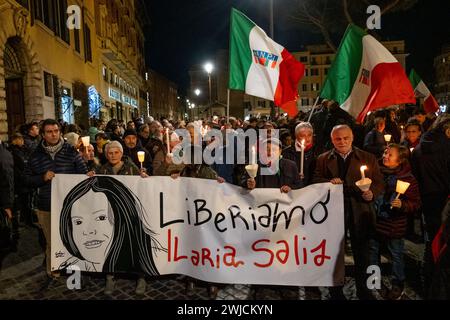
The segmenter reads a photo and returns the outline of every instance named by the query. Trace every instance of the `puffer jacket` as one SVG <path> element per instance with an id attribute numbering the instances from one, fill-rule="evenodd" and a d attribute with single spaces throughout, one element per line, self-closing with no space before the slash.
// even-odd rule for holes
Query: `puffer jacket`
<path id="1" fill-rule="evenodd" d="M 122 157 L 123 165 L 121 168 L 117 173 L 117 175 L 140 175 L 140 171 L 139 169 L 129 157 L 125 156 Z M 113 168 L 110 163 L 106 163 L 106 164 L 100 167 L 96 172 L 98 174 L 111 175 L 115 175 L 113 171 Z"/>
<path id="2" fill-rule="evenodd" d="M 377 215 L 376 226 L 377 235 L 387 238 L 401 238 L 405 236 L 407 224 L 407 215 L 415 215 L 421 206 L 420 195 L 417 181 L 411 172 L 411 168 L 409 164 L 405 164 L 395 169 L 389 169 L 383 166 L 380 167 L 380 171 L 384 174 L 385 191 L 377 197 L 374 203 Z M 402 203 L 402 208 L 391 208 L 391 202 L 397 196 L 396 189 L 397 180 L 399 180 L 410 183 L 410 185 L 404 194 L 399 197 Z"/>
<path id="3" fill-rule="evenodd" d="M 43 142 L 41 142 L 31 156 L 25 168 L 24 172 L 25 184 L 32 188 L 37 188 L 37 209 L 44 211 L 50 211 L 51 197 L 51 181 L 45 182 L 43 178 L 47 171 L 52 171 L 56 174 L 87 174 L 87 168 L 85 163 L 76 149 L 65 141 L 59 151 L 58 151 L 53 159 L 43 146 Z"/>

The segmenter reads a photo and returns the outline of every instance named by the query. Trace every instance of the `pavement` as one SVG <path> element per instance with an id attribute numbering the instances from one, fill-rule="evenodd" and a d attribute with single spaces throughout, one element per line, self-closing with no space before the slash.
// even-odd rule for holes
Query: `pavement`
<path id="1" fill-rule="evenodd" d="M 70 290 L 67 286 L 67 275 L 63 275 L 44 289 L 43 287 L 46 282 L 46 274 L 44 268 L 44 255 L 38 241 L 38 228 L 27 226 L 21 226 L 19 230 L 20 236 L 17 247 L 17 251 L 8 253 L 5 257 L 0 257 L 0 300 L 133 300 L 210 300 L 207 283 L 196 281 L 195 289 L 189 294 L 185 291 L 187 278 L 181 275 L 169 275 L 148 279 L 146 293 L 137 297 L 135 293 L 136 278 L 117 277 L 113 294 L 108 296 L 104 294 L 105 278 L 103 274 L 82 274 L 81 289 Z M 216 300 L 269 300 L 278 300 L 283 299 L 306 300 L 304 287 L 256 287 L 244 284 L 236 284 L 234 285 L 220 285 Z M 405 286 L 405 293 L 402 297 L 403 300 L 421 300 L 418 275 L 423 249 L 423 244 L 406 241 L 406 251 L 405 256 L 407 280 Z M 346 256 L 346 276 L 344 290 L 344 294 L 348 300 L 357 300 L 354 280 L 351 276 L 353 267 L 353 260 L 351 256 Z M 327 288 L 320 288 L 320 294 L 308 298 L 327 300 L 329 296 Z M 389 270 L 387 257 L 382 258 L 383 269 Z M 383 279 L 384 283 L 389 287 L 389 279 Z"/>

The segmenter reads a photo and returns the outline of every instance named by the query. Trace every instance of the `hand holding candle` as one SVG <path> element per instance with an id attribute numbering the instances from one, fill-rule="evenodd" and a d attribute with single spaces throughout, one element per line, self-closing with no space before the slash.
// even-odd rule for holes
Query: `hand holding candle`
<path id="1" fill-rule="evenodd" d="M 366 178 L 365 176 L 365 172 L 364 171 L 368 169 L 366 165 L 362 165 L 360 168 L 361 174 L 361 180 L 356 181 L 355 183 L 358 188 L 362 191 L 365 192 L 369 190 L 370 190 L 370 188 L 372 181 L 370 178 Z"/>
<path id="2" fill-rule="evenodd" d="M 398 200 L 401 194 L 404 194 L 409 187 L 410 185 L 410 183 L 404 181 L 398 180 L 397 179 L 396 190 L 397 194 L 395 200 Z M 393 207 L 394 206 L 391 206 L 391 210 Z"/>
<path id="3" fill-rule="evenodd" d="M 137 153 L 138 159 L 141 165 L 141 169 L 143 169 L 143 163 L 145 159 L 145 152 L 143 151 L 138 151 Z"/>

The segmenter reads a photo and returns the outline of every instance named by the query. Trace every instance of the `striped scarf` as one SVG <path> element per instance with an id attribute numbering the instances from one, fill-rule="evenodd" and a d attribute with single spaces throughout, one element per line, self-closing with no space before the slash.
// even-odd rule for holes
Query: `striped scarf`
<path id="1" fill-rule="evenodd" d="M 42 142 L 42 146 L 51 157 L 54 161 L 55 154 L 60 151 L 64 143 L 64 139 L 61 137 L 60 136 L 60 141 L 55 145 L 54 146 L 50 146 L 46 145 L 45 141 Z"/>

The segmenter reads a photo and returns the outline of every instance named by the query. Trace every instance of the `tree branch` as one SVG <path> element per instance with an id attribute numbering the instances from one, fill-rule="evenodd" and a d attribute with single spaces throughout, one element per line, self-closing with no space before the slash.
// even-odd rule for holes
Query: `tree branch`
<path id="1" fill-rule="evenodd" d="M 352 18 L 348 9 L 348 0 L 342 0 L 343 2 L 343 7 L 344 13 L 348 23 L 351 24 L 353 24 L 354 23 Z"/>
<path id="2" fill-rule="evenodd" d="M 381 14 L 382 15 L 396 7 L 401 1 L 402 0 L 395 0 L 389 4 L 384 8 L 382 9 Z"/>

